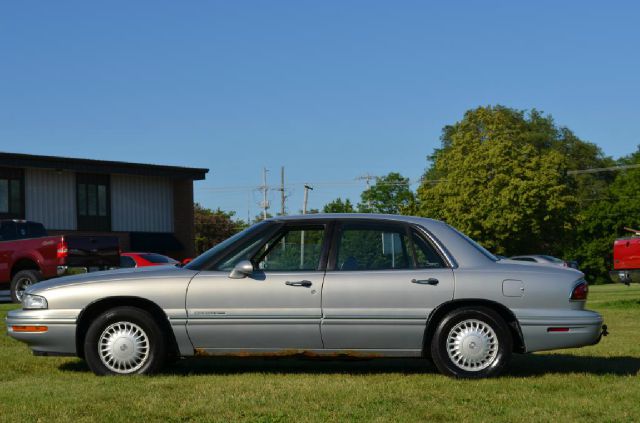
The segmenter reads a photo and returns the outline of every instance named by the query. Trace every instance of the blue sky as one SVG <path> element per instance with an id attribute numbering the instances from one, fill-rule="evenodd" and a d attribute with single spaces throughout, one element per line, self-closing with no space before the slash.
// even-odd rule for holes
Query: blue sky
<path id="1" fill-rule="evenodd" d="M 280 165 L 286 166 L 290 212 L 302 207 L 302 182 L 315 183 L 309 207 L 319 207 L 339 195 L 356 201 L 364 184 L 353 179 L 367 173 L 379 176 L 394 170 L 415 179 L 425 170 L 427 155 L 438 145 L 441 128 L 460 119 L 465 110 L 481 105 L 502 104 L 515 108 L 544 110 L 583 139 L 597 143 L 614 158 L 631 152 L 640 144 L 640 7 L 632 2 L 544 1 L 527 2 L 457 1 L 157 1 L 7 1 L 0 3 L 0 150 L 5 151 L 204 167 L 212 169 L 206 181 L 196 183 L 196 199 L 207 206 L 237 211 L 240 217 L 258 214 L 259 194 L 251 189 L 261 184 L 261 167 L 270 168 L 269 183 L 278 183 Z M 279 197 L 275 191 L 270 195 L 275 207 Z"/>

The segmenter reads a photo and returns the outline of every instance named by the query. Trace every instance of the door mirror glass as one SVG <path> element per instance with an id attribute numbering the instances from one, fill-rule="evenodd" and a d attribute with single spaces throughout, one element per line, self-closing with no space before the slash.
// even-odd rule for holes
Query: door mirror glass
<path id="1" fill-rule="evenodd" d="M 248 260 L 241 260 L 235 265 L 233 269 L 229 275 L 229 277 L 235 279 L 239 279 L 244 278 L 252 274 L 254 270 L 253 264 Z"/>

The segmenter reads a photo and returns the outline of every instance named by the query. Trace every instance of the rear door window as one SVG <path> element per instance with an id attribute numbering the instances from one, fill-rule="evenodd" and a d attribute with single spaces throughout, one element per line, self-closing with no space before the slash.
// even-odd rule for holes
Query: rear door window
<path id="1" fill-rule="evenodd" d="M 2 222 L 0 225 L 0 241 L 8 241 L 16 239 L 16 226 L 14 222 L 8 221 L 10 222 Z"/>
<path id="2" fill-rule="evenodd" d="M 16 225 L 16 239 L 24 239 L 28 238 L 28 233 L 27 224 L 24 222 L 17 222 Z"/>
<path id="3" fill-rule="evenodd" d="M 46 237 L 47 233 L 45 229 L 43 224 L 35 222 L 27 222 L 27 235 L 29 238 L 33 238 Z"/>
<path id="4" fill-rule="evenodd" d="M 445 262 L 430 243 L 424 239 L 414 231 L 412 231 L 412 238 L 416 256 L 416 267 L 421 269 L 434 268 L 442 268 L 446 267 Z"/>
<path id="5" fill-rule="evenodd" d="M 401 226 L 389 225 L 344 224 L 340 232 L 337 259 L 337 270 L 348 271 L 356 271 L 402 269 L 408 269 L 412 267 L 412 262 L 409 247 L 409 240 L 405 228 Z"/>

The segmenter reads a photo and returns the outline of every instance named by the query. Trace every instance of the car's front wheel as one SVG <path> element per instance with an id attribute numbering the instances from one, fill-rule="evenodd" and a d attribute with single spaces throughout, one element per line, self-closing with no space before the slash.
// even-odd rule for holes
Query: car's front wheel
<path id="1" fill-rule="evenodd" d="M 167 352 L 165 340 L 161 329 L 151 314 L 141 309 L 133 307 L 118 307 L 109 310 L 100 315 L 89 327 L 85 340 L 84 346 L 86 362 L 91 370 L 98 375 L 108 375 L 149 374 L 159 371 L 165 363 Z"/>
<path id="2" fill-rule="evenodd" d="M 464 378 L 480 378 L 496 376 L 504 370 L 510 360 L 513 341 L 508 327 L 504 320 L 493 310 L 483 307 L 464 307 L 448 313 L 440 322 L 434 334 L 431 344 L 431 356 L 438 370 L 445 375 Z"/>

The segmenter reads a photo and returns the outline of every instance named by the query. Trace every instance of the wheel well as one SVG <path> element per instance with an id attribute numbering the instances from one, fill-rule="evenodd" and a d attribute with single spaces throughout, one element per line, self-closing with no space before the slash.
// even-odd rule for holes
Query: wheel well
<path id="1" fill-rule="evenodd" d="M 514 314 L 505 306 L 499 303 L 493 301 L 480 299 L 462 299 L 460 300 L 455 300 L 442 304 L 431 312 L 428 318 L 424 337 L 423 354 L 429 356 L 430 354 L 430 345 L 437 326 L 444 316 L 453 310 L 463 307 L 476 306 L 481 306 L 491 309 L 500 315 L 507 324 L 511 333 L 513 341 L 513 352 L 525 352 L 525 346 L 520 326 Z"/>
<path id="2" fill-rule="evenodd" d="M 16 261 L 13 266 L 11 270 L 11 279 L 20 271 L 25 270 L 34 270 L 39 271 L 40 269 L 37 263 L 30 259 L 24 259 L 24 258 Z"/>
<path id="3" fill-rule="evenodd" d="M 149 312 L 159 325 L 161 329 L 167 337 L 169 354 L 177 356 L 179 352 L 176 339 L 167 316 L 160 306 L 149 300 L 138 297 L 109 297 L 97 301 L 91 304 L 82 310 L 77 320 L 76 335 L 76 350 L 78 357 L 84 358 L 84 343 L 87 332 L 91 324 L 99 315 L 108 310 L 117 307 L 126 306 L 135 307 Z"/>

